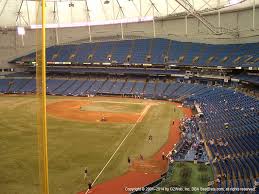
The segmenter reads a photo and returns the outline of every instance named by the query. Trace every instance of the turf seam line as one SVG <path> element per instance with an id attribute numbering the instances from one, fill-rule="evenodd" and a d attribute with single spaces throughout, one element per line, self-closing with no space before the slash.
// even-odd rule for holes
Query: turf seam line
<path id="1" fill-rule="evenodd" d="M 120 144 L 110 158 L 100 172 L 94 180 L 92 184 L 93 186 L 94 184 L 98 179 L 108 165 L 118 151 L 122 145 L 125 141 L 136 126 L 139 122 L 145 115 L 149 109 L 151 105 L 147 105 L 144 110 L 141 114 L 137 121 L 136 122 L 129 131 Z M 84 193 L 87 194 L 89 190 L 89 189 Z"/>
<path id="2" fill-rule="evenodd" d="M 141 113 L 140 116 L 136 122 L 136 123 L 141 122 L 144 117 L 148 111 L 151 106 L 149 103 L 147 106 L 146 105 L 144 109 Z"/>

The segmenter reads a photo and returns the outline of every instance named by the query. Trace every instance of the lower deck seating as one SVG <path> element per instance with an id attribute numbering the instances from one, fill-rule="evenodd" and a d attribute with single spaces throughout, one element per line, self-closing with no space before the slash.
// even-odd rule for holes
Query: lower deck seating
<path id="1" fill-rule="evenodd" d="M 214 88 L 205 92 L 192 96 L 187 100 L 192 100 L 199 104 L 204 116 L 201 120 L 201 128 L 204 140 L 207 142 L 207 146 L 210 153 L 210 159 L 216 173 L 218 187 L 240 187 L 245 188 L 249 187 L 252 188 L 254 184 L 254 180 L 259 177 L 259 101 L 256 99 L 230 89 L 222 88 Z"/>

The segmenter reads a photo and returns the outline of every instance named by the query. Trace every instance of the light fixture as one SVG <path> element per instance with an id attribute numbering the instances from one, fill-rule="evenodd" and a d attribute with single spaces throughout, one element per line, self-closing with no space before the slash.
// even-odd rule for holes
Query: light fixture
<path id="1" fill-rule="evenodd" d="M 229 0 L 229 2 L 228 6 L 234 5 L 239 3 L 243 1 L 244 0 Z"/>
<path id="2" fill-rule="evenodd" d="M 105 4 L 109 4 L 111 2 L 109 0 L 105 0 L 104 3 Z"/>
<path id="3" fill-rule="evenodd" d="M 25 35 L 25 28 L 23 27 L 17 27 L 17 31 L 18 35 L 22 35 L 21 36 Z"/>
<path id="4" fill-rule="evenodd" d="M 69 7 L 74 7 L 74 3 L 72 3 L 72 0 L 69 4 Z"/>

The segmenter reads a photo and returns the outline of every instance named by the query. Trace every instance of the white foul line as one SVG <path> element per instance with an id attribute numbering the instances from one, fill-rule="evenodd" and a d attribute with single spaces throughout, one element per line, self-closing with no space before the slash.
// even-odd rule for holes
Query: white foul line
<path id="1" fill-rule="evenodd" d="M 143 117 L 144 117 L 151 105 L 150 104 L 146 106 L 138 119 L 134 124 L 127 134 L 122 141 L 115 151 L 107 162 L 103 168 L 97 176 L 93 182 L 92 185 L 94 185 L 94 184 L 103 172 L 113 158 L 124 142 L 130 134 L 132 131 Z M 84 193 L 87 194 L 89 190 L 89 189 Z"/>

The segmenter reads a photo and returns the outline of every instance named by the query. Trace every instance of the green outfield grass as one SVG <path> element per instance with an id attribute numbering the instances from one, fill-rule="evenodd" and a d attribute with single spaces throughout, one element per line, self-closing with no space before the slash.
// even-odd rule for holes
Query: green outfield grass
<path id="1" fill-rule="evenodd" d="M 133 124 L 89 123 L 72 121 L 55 118 L 48 116 L 48 137 L 50 193 L 55 194 L 73 194 L 87 188 L 86 181 L 83 180 L 83 171 L 86 165 L 88 167 L 90 178 L 94 179 L 109 159 L 128 132 L 132 128 Z M 36 116 L 36 99 L 32 96 L 0 96 L 0 158 L 0 194 L 38 194 L 38 164 L 37 141 Z M 170 123 L 172 119 L 180 118 L 183 114 L 179 111 L 173 112 L 173 105 L 166 102 L 162 102 L 158 105 L 152 106 L 142 121 L 136 126 L 114 158 L 104 171 L 97 182 L 99 183 L 126 172 L 127 168 L 127 156 L 137 156 L 141 153 L 145 157 L 149 157 L 157 151 L 166 142 Z M 117 102 L 142 102 L 145 100 L 141 100 L 118 98 L 105 98 L 97 97 L 89 99 L 100 103 L 105 100 Z M 73 97 L 48 97 L 48 103 L 62 100 L 73 99 Z M 150 132 L 153 137 L 153 143 L 148 143 L 147 139 Z M 133 106 L 137 112 L 141 112 L 141 106 Z M 130 111 L 134 111 L 131 106 Z M 87 99 L 85 98 L 75 98 L 78 99 Z"/>

